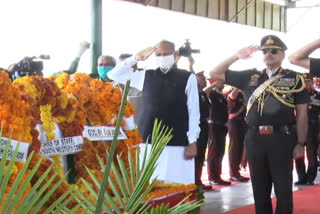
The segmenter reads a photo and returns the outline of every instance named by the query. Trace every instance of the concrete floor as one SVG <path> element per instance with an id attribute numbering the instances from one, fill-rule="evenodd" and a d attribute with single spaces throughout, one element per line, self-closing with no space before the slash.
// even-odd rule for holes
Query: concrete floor
<path id="1" fill-rule="evenodd" d="M 227 211 L 244 206 L 254 203 L 251 186 L 251 181 L 246 183 L 240 184 L 208 192 L 205 193 L 205 203 L 201 210 L 201 214 L 221 214 Z M 315 183 L 320 183 L 320 170 L 318 173 Z M 298 186 L 300 187 L 293 186 L 293 191 L 303 188 L 307 186 Z M 295 171 L 293 173 L 293 182 L 297 181 L 297 175 Z M 226 164 L 226 158 L 224 158 L 223 165 Z M 274 198 L 274 192 L 273 195 Z"/>

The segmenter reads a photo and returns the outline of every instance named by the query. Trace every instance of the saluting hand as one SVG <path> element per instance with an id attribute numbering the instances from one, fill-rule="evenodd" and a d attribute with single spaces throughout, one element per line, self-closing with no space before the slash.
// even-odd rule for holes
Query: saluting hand
<path id="1" fill-rule="evenodd" d="M 185 159 L 188 160 L 194 158 L 197 154 L 197 148 L 196 143 L 192 143 L 187 146 L 189 147 L 186 147 L 184 155 Z"/>
<path id="2" fill-rule="evenodd" d="M 302 144 L 298 144 L 294 147 L 293 154 L 293 158 L 296 159 L 302 158 L 304 155 L 304 146 L 300 145 Z"/>
<path id="3" fill-rule="evenodd" d="M 246 59 L 250 57 L 253 53 L 261 49 L 260 48 L 258 45 L 251 45 L 246 47 L 245 47 L 239 50 L 238 51 L 236 54 L 239 59 Z"/>
<path id="4" fill-rule="evenodd" d="M 142 50 L 135 55 L 137 56 L 135 56 L 137 61 L 142 61 L 147 59 L 156 49 L 156 47 L 149 47 L 147 48 Z"/>

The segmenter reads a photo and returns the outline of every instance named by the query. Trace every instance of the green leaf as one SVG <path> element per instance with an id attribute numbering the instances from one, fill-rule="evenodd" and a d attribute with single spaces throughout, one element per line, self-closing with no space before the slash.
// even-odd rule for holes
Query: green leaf
<path id="1" fill-rule="evenodd" d="M 8 143 L 5 148 L 3 152 L 2 159 L 1 157 L 0 170 L 0 179 L 1 189 L 0 189 L 2 193 L 2 187 L 1 187 L 3 182 L 3 178 L 4 174 L 3 174 L 5 169 L 6 163 L 8 159 L 7 156 L 8 158 L 9 147 L 10 149 L 10 144 Z M 1 145 L 0 149 L 2 150 L 2 139 L 0 138 L 0 147 Z M 2 199 L 2 196 L 0 196 L 0 199 Z M 2 129 L 1 132 L 2 134 Z M 3 135 L 0 136 L 1 137 Z"/>
<path id="2" fill-rule="evenodd" d="M 42 195 L 48 188 L 52 183 L 56 177 L 57 175 L 58 174 L 54 174 L 50 179 L 49 177 L 49 180 L 45 183 L 44 184 L 40 189 L 41 190 L 37 190 L 37 193 L 28 204 L 26 208 L 23 210 L 26 210 L 26 212 L 29 212 L 38 201 L 39 199 Z"/>
<path id="3" fill-rule="evenodd" d="M 48 214 L 61 204 L 62 201 L 69 196 L 70 196 L 73 191 L 74 191 L 75 187 L 73 185 L 71 188 L 60 197 L 53 203 L 46 210 L 43 214 Z M 60 211 L 65 207 L 61 206 L 60 206 L 60 208 L 55 210 L 55 212 L 58 212 Z M 74 197 L 70 197 L 67 199 L 71 201 L 73 198 Z"/>
<path id="4" fill-rule="evenodd" d="M 131 178 L 131 182 L 134 187 L 136 183 L 136 175 L 137 177 L 136 173 L 135 168 L 133 161 L 132 153 L 131 152 L 129 148 L 128 155 L 129 167 Z M 137 169 L 139 166 L 140 165 L 137 165 Z M 137 150 L 135 147 L 135 151 Z"/>
<path id="5" fill-rule="evenodd" d="M 89 191 L 96 199 L 98 198 L 98 194 L 90 185 L 87 181 L 81 178 L 82 182 L 84 183 L 86 187 Z M 109 213 L 113 213 L 111 209 L 103 203 L 102 206 L 102 208 L 108 212 Z"/>
<path id="6" fill-rule="evenodd" d="M 118 206 L 110 195 L 106 192 L 105 191 L 104 197 L 108 202 L 115 212 L 120 214 L 122 213 L 119 208 Z M 98 180 L 92 172 L 88 169 L 87 170 L 88 172 L 95 185 L 99 188 L 100 186 L 100 184 Z M 94 191 L 93 188 L 92 191 Z M 103 207 L 103 204 L 102 205 Z"/>
<path id="7" fill-rule="evenodd" d="M 51 164 L 48 168 L 37 181 L 32 187 L 28 194 L 17 209 L 16 212 L 17 214 L 20 213 L 25 213 L 25 208 L 26 210 L 29 205 L 30 200 L 34 197 L 38 197 L 36 195 L 41 193 L 37 192 L 39 187 L 42 183 L 45 180 L 52 169 L 53 168 L 53 164 Z M 24 185 L 25 185 L 22 189 L 27 187 L 28 184 L 31 180 L 37 171 L 39 167 L 43 160 L 43 157 L 41 157 L 37 162 L 30 173 L 29 174 Z M 22 195 L 22 192 L 21 193 Z"/>
<path id="8" fill-rule="evenodd" d="M 138 177 L 141 175 L 140 167 L 140 163 L 139 150 L 137 147 L 135 151 L 136 163 L 136 172 L 135 183 L 134 187 L 136 185 Z"/>
<path id="9" fill-rule="evenodd" d="M 116 198 L 119 202 L 122 207 L 125 207 L 125 200 L 124 202 L 123 198 L 117 188 L 115 183 L 111 177 L 109 177 L 109 183 L 113 193 L 114 193 L 114 194 Z"/>
<path id="10" fill-rule="evenodd" d="M 5 210 L 7 210 L 7 206 L 11 203 L 9 207 L 7 212 L 10 213 L 12 212 L 15 207 L 17 207 L 18 202 L 20 201 L 22 196 L 26 189 L 31 179 L 31 176 L 29 180 L 28 181 L 28 177 L 25 182 L 21 185 L 21 184 L 22 179 L 25 175 L 27 171 L 28 167 L 33 156 L 33 153 L 31 153 L 25 163 L 22 169 L 18 174 L 6 199 L 6 201 L 2 209 Z M 20 185 L 22 186 L 21 187 L 19 190 L 20 191 L 16 194 L 14 199 L 12 198 L 16 192 L 16 191 Z"/>
<path id="11" fill-rule="evenodd" d="M 95 204 L 84 195 L 83 194 L 80 190 L 76 190 L 76 193 L 73 193 L 75 199 L 80 205 L 81 203 L 81 207 L 88 211 L 90 213 L 93 213 L 95 209 Z M 90 209 L 90 212 L 89 211 Z"/>
<path id="12" fill-rule="evenodd" d="M 111 166 L 112 171 L 116 179 L 118 186 L 119 186 L 123 196 L 126 201 L 128 201 L 129 197 L 128 199 L 128 194 L 125 188 L 125 186 L 122 180 L 122 178 L 119 172 L 114 163 L 112 163 Z"/>
<path id="13" fill-rule="evenodd" d="M 130 186 L 129 177 L 127 171 L 127 170 L 123 161 L 120 157 L 121 156 L 117 156 L 117 160 L 119 165 L 122 177 L 124 181 L 125 186 L 128 193 L 129 195 L 132 191 Z"/>
<path id="14" fill-rule="evenodd" d="M 0 198 L 3 198 L 4 193 L 8 184 L 9 180 L 12 170 L 13 167 L 15 163 L 16 156 L 17 156 L 20 143 L 20 141 L 15 149 L 7 167 L 6 172 L 3 178 L 1 185 Z M 6 159 L 7 157 L 8 151 L 10 144 L 11 146 L 11 141 L 9 141 L 9 142 L 6 146 L 5 153 L 7 153 L 5 157 L 3 158 Z M 4 211 L 1 212 L 4 213 Z"/>
<path id="15" fill-rule="evenodd" d="M 106 190 L 105 186 L 106 187 L 108 183 L 108 179 L 111 167 L 111 164 L 113 160 L 115 150 L 118 137 L 119 131 L 121 124 L 127 99 L 128 91 L 129 93 L 130 80 L 128 80 L 125 87 L 122 98 L 118 117 L 116 125 L 115 132 L 112 142 L 108 158 L 106 167 L 105 168 L 104 174 L 98 198 L 97 206 L 95 212 L 95 214 L 100 214 L 102 205 L 104 198 L 104 193 Z"/>
<path id="16" fill-rule="evenodd" d="M 64 182 L 66 182 L 66 181 L 65 177 L 66 179 L 67 174 L 57 182 L 54 185 L 51 189 L 45 188 L 47 189 L 48 189 L 48 190 L 44 197 L 39 201 L 34 209 L 33 208 L 32 214 L 37 214 L 45 203 L 48 201 L 49 201 L 50 197 L 54 194 L 55 190 L 57 190 L 60 185 Z M 58 174 L 55 175 L 58 176 Z M 49 185 L 48 186 L 49 188 Z"/>

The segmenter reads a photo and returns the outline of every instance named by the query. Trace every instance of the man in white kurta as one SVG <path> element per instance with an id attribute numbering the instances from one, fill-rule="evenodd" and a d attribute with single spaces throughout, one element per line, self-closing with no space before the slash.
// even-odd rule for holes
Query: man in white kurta
<path id="1" fill-rule="evenodd" d="M 199 99 L 196 76 L 192 73 L 177 68 L 175 62 L 175 51 L 174 44 L 168 41 L 162 41 L 154 47 L 147 48 L 120 63 L 112 70 L 108 74 L 108 78 L 124 84 L 127 80 L 131 80 L 131 86 L 141 90 L 144 104 L 139 124 L 139 131 L 145 141 L 150 135 L 152 131 L 154 119 L 157 118 L 170 128 L 173 128 L 173 138 L 168 144 L 160 156 L 153 177 L 166 182 L 173 182 L 186 184 L 190 183 L 194 183 L 194 158 L 197 152 L 195 144 L 198 138 L 200 132 L 199 123 L 200 118 L 199 107 Z M 146 59 L 155 52 L 158 68 L 155 70 L 146 70 L 134 72 L 131 67 L 137 63 L 137 61 Z M 140 154 L 143 155 L 146 144 L 142 143 L 140 146 L 141 150 Z"/>

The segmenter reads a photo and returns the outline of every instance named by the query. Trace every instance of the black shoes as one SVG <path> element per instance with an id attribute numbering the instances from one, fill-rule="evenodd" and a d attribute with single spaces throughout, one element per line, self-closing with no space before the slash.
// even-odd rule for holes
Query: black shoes
<path id="1" fill-rule="evenodd" d="M 300 180 L 298 180 L 298 181 L 293 184 L 295 185 L 314 185 L 314 181 Z"/>
<path id="2" fill-rule="evenodd" d="M 195 184 L 200 187 L 204 190 L 209 191 L 209 190 L 213 190 L 212 186 L 210 185 L 206 185 L 202 183 L 200 184 Z"/>
<path id="3" fill-rule="evenodd" d="M 314 185 L 314 181 L 307 181 L 307 185 Z"/>
<path id="4" fill-rule="evenodd" d="M 307 181 L 305 180 L 298 180 L 298 181 L 293 184 L 296 185 L 306 185 L 307 183 Z"/>
<path id="5" fill-rule="evenodd" d="M 226 181 L 224 180 L 220 178 L 220 179 L 215 180 L 211 180 L 210 183 L 210 184 L 215 185 L 229 185 L 232 183 L 228 181 Z"/>
<path id="6" fill-rule="evenodd" d="M 249 181 L 249 178 L 241 176 L 241 175 L 237 176 L 232 176 L 230 177 L 230 181 L 245 182 Z"/>

